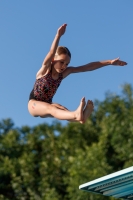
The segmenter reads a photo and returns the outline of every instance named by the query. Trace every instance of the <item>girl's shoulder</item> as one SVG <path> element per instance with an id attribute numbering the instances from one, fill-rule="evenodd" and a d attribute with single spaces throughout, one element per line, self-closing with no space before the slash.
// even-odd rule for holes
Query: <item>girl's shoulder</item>
<path id="1" fill-rule="evenodd" d="M 76 67 L 67 67 L 63 73 L 63 78 L 65 78 L 72 73 L 73 73 L 73 69 Z"/>
<path id="2" fill-rule="evenodd" d="M 36 75 L 36 80 L 40 79 L 40 78 L 44 77 L 51 72 L 51 67 L 47 69 L 44 73 L 40 73 Z"/>

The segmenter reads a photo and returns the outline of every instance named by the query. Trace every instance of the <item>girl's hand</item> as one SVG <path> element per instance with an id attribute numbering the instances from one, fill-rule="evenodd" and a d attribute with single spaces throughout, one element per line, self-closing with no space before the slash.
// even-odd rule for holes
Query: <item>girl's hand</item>
<path id="1" fill-rule="evenodd" d="M 67 24 L 63 24 L 62 26 L 58 28 L 57 33 L 57 34 L 60 38 L 65 32 Z"/>
<path id="2" fill-rule="evenodd" d="M 111 65 L 123 66 L 128 64 L 124 61 L 121 61 L 119 58 L 118 56 L 118 58 L 111 60 Z"/>

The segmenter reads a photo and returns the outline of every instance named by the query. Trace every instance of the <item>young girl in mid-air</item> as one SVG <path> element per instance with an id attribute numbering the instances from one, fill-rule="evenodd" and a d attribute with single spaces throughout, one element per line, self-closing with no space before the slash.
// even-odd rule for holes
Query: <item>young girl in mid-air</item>
<path id="1" fill-rule="evenodd" d="M 55 103 L 52 102 L 53 97 L 62 80 L 72 73 L 76 73 L 90 71 L 98 69 L 104 66 L 110 65 L 114 65 L 123 66 L 127 64 L 126 62 L 122 61 L 118 58 L 111 60 L 102 61 L 96 62 L 92 62 L 81 66 L 75 67 L 67 67 L 70 62 L 71 58 L 71 54 L 68 48 L 63 46 L 58 46 L 60 38 L 65 32 L 67 24 L 64 24 L 58 29 L 51 47 L 42 64 L 42 66 L 36 75 L 36 79 L 33 90 L 31 91 L 28 104 L 28 109 L 31 115 L 35 117 L 53 117 L 61 120 L 65 120 L 83 123 L 85 123 L 87 119 L 91 114 L 94 108 L 92 100 L 88 100 L 86 104 L 85 100 L 84 96 L 80 102 L 78 108 L 74 111 L 70 111 L 62 105 Z"/>

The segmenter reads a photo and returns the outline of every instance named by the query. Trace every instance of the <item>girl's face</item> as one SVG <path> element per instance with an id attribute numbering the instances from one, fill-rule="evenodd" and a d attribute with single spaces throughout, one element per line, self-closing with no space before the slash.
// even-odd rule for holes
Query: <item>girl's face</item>
<path id="1" fill-rule="evenodd" d="M 56 55 L 52 63 L 53 63 L 54 68 L 58 73 L 62 73 L 67 67 L 70 62 L 70 57 L 66 54 L 62 54 L 60 55 Z"/>

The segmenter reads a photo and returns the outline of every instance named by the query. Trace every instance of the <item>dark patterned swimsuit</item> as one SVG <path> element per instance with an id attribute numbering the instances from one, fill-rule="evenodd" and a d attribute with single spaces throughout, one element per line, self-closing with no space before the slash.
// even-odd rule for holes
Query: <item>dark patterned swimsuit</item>
<path id="1" fill-rule="evenodd" d="M 52 103 L 52 99 L 56 92 L 63 78 L 63 77 L 62 73 L 59 74 L 59 78 L 56 80 L 55 81 L 52 77 L 52 72 L 50 71 L 49 73 L 42 77 L 36 80 L 35 85 L 34 83 L 34 87 L 30 94 L 29 100 L 34 99 L 36 100 L 45 102 Z"/>

